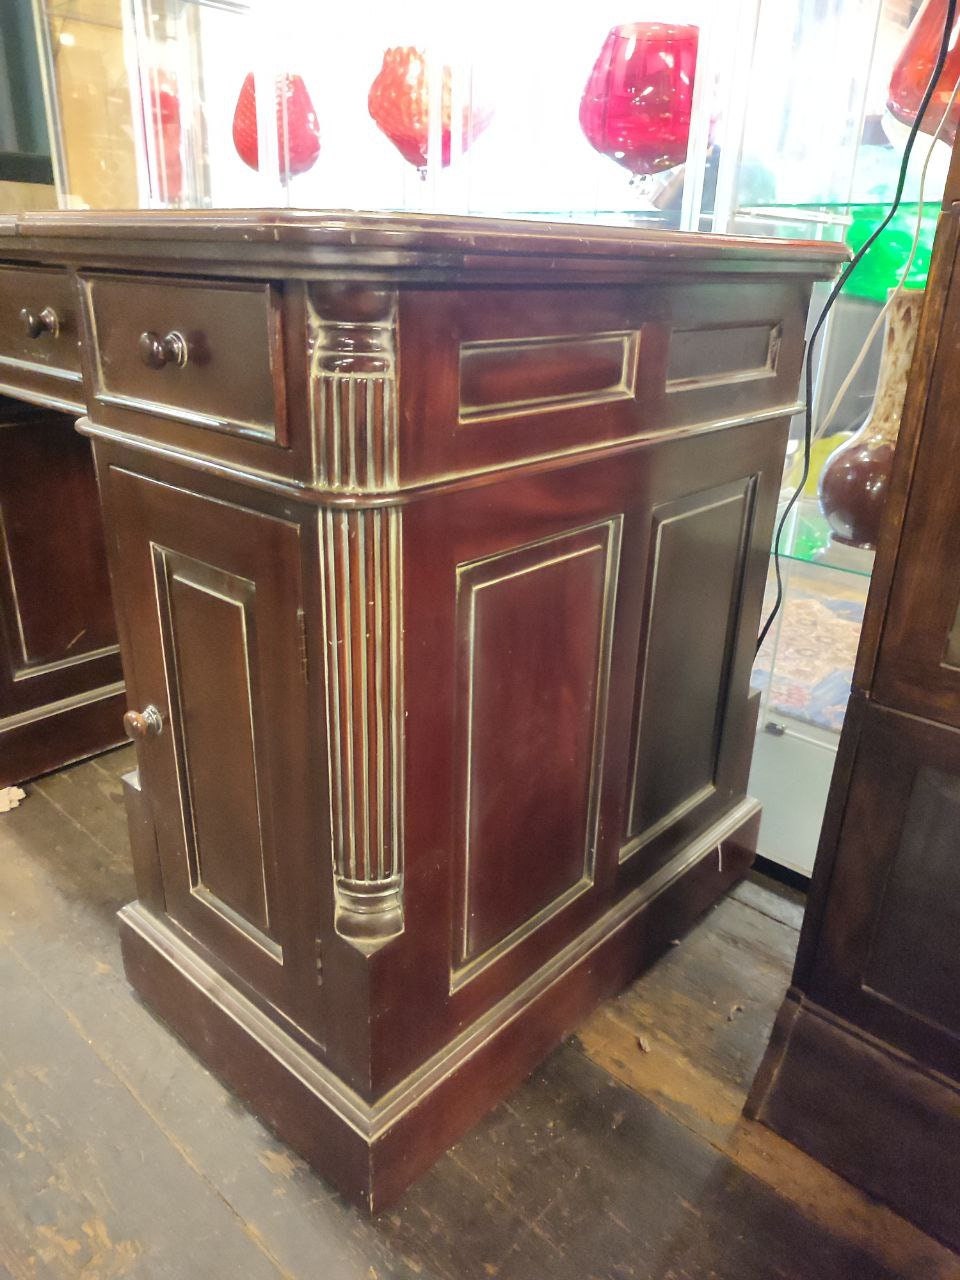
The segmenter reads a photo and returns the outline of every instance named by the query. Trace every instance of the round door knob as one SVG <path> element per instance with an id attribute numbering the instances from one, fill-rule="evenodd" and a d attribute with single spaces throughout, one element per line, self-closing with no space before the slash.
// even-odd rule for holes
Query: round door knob
<path id="1" fill-rule="evenodd" d="M 141 360 L 147 366 L 154 369 L 161 369 L 169 363 L 181 367 L 187 364 L 188 356 L 188 345 L 184 335 L 174 330 L 162 337 L 150 330 L 140 335 L 138 346 Z"/>
<path id="2" fill-rule="evenodd" d="M 57 337 L 60 325 L 59 318 L 53 307 L 45 307 L 38 313 L 26 307 L 20 310 L 19 317 L 24 330 L 27 336 L 33 339 L 40 338 L 45 332 Z"/>
<path id="3" fill-rule="evenodd" d="M 123 717 L 123 724 L 126 735 L 132 740 L 136 740 L 158 735 L 162 731 L 163 717 L 158 708 L 149 704 L 142 712 L 131 710 L 126 712 Z"/>

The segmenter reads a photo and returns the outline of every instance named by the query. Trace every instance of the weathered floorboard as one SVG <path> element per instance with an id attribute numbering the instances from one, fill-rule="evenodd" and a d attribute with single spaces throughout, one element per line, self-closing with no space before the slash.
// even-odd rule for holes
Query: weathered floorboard
<path id="1" fill-rule="evenodd" d="M 738 1113 L 787 980 L 796 940 L 795 905 L 759 883 L 743 885 L 641 981 L 596 1012 L 523 1088 L 486 1118 L 390 1211 L 370 1223 L 351 1210 L 276 1140 L 133 998 L 121 972 L 113 912 L 133 894 L 117 779 L 134 761 L 124 749 L 41 780 L 21 807 L 0 821 L 0 1280 L 116 1280 L 281 1276 L 296 1280 L 489 1280 L 621 1280 L 765 1280 L 769 1277 L 953 1280 L 960 1272 L 953 1255 Z"/>

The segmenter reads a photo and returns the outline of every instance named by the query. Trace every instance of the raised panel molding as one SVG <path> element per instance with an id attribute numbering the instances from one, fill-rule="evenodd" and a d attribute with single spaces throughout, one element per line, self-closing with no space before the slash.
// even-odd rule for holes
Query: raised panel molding
<path id="1" fill-rule="evenodd" d="M 697 390 L 764 378 L 773 378 L 777 372 L 783 325 L 779 322 L 734 325 L 675 327 L 670 334 L 666 380 L 666 393 Z"/>
<path id="2" fill-rule="evenodd" d="M 458 419 L 461 424 L 541 410 L 561 408 L 574 409 L 611 400 L 634 399 L 640 334 L 634 331 L 470 341 L 461 343 L 459 355 L 459 398 Z"/>
<path id="3" fill-rule="evenodd" d="M 387 491 L 397 489 L 399 471 L 396 372 L 397 293 L 360 288 L 345 290 L 342 286 L 312 289 L 308 299 L 308 332 L 310 371 L 310 405 L 316 450 L 318 479 L 324 487 L 336 491 Z"/>
<path id="4" fill-rule="evenodd" d="M 330 803 L 337 932 L 361 950 L 370 953 L 403 931 L 403 849 L 402 844 L 403 732 L 401 581 L 401 514 L 398 508 L 326 511 L 319 518 L 323 578 L 325 678 Z"/>
<path id="5" fill-rule="evenodd" d="M 153 552 L 170 710 L 192 896 L 281 963 L 282 951 L 272 932 L 268 878 L 268 853 L 271 843 L 268 796 L 263 793 L 258 762 L 259 662 L 254 607 L 256 587 L 250 580 L 154 545 Z M 215 654 L 209 644 L 211 634 L 219 637 Z"/>
<path id="6" fill-rule="evenodd" d="M 457 701 L 458 821 L 460 826 L 451 988 L 456 989 L 590 888 L 594 880 L 613 626 L 623 518 L 619 516 L 457 566 L 459 676 Z M 564 645 L 554 643 L 558 630 L 567 636 Z"/>
<path id="7" fill-rule="evenodd" d="M 653 513 L 644 623 L 640 648 L 626 829 L 619 859 L 622 863 L 714 794 L 740 600 L 754 506 L 755 476 L 703 491 L 657 507 Z"/>

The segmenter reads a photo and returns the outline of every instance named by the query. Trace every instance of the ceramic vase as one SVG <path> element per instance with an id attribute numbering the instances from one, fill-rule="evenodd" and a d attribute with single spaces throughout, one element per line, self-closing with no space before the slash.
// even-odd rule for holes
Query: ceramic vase
<path id="1" fill-rule="evenodd" d="M 819 490 L 820 505 L 835 541 L 865 549 L 875 549 L 888 492 L 893 459 L 916 338 L 924 290 L 903 290 L 893 302 L 887 314 L 878 384 L 871 410 L 862 427 L 828 459 L 821 475 Z"/>

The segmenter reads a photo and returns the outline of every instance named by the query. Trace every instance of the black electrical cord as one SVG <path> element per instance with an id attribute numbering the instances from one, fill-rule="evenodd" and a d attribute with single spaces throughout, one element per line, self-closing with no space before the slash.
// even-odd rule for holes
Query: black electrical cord
<path id="1" fill-rule="evenodd" d="M 851 274 L 867 252 L 891 222 L 899 207 L 905 185 L 910 158 L 917 135 L 943 69 L 950 44 L 958 0 L 948 0 L 945 21 L 937 59 L 905 144 L 893 201 L 883 219 L 849 261 L 832 288 L 806 343 L 805 354 L 804 463 L 799 483 L 786 505 L 778 523 L 774 544 L 774 563 L 777 586 L 776 600 L 760 631 L 757 642 L 758 652 L 783 604 L 783 585 L 780 561 L 780 544 L 788 516 L 801 495 L 809 477 L 812 441 L 812 403 L 813 357 L 816 341 L 828 314 Z"/>

